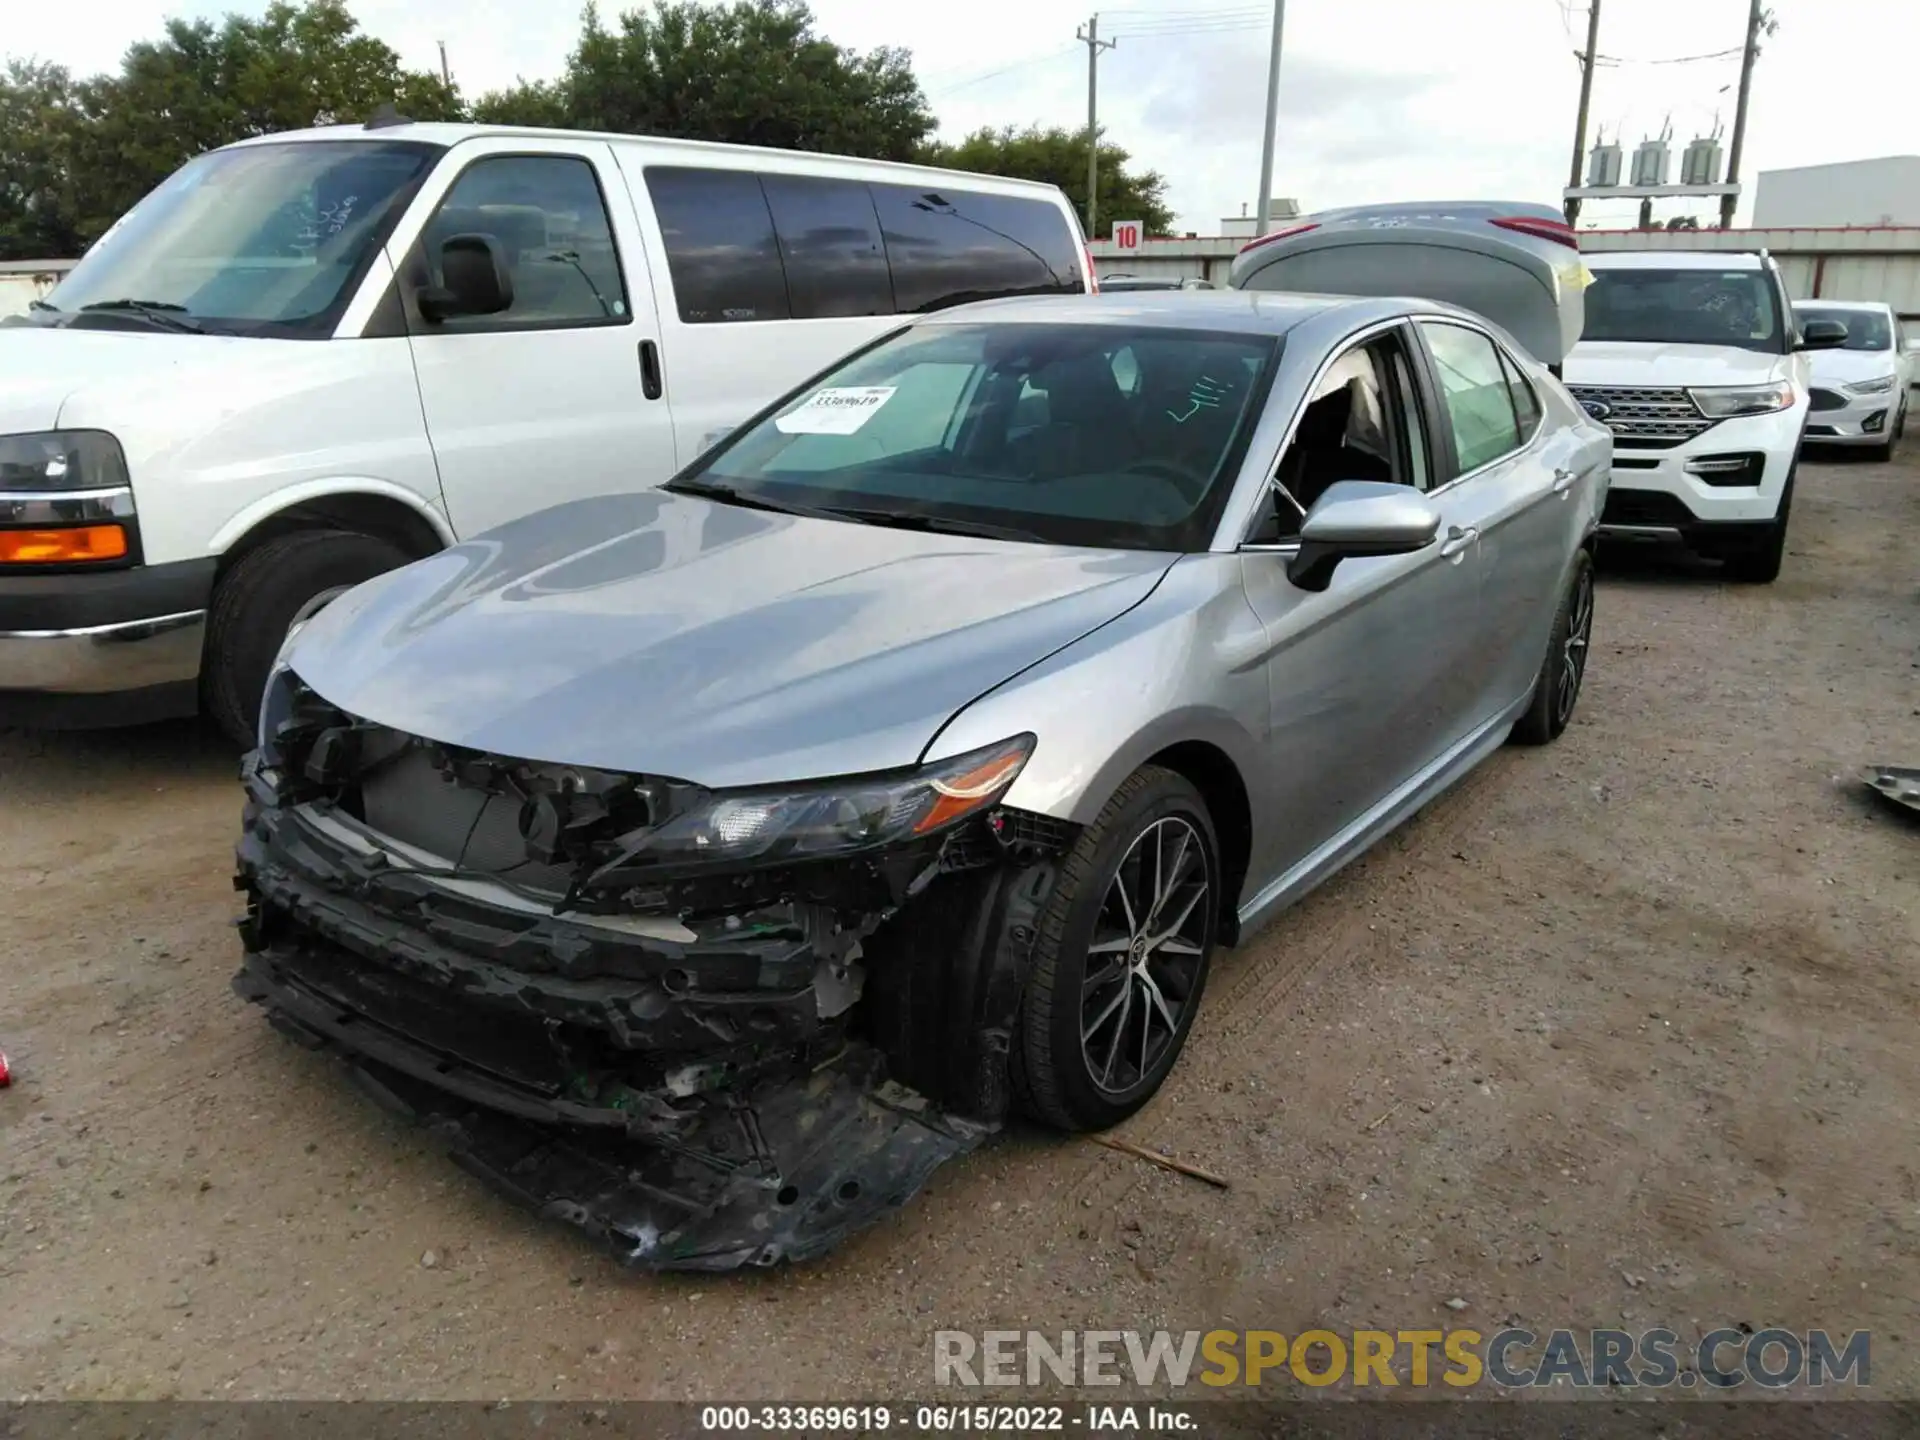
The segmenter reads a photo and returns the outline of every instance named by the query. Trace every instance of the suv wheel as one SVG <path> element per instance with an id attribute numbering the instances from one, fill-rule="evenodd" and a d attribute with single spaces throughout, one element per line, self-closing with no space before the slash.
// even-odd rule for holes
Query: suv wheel
<path id="1" fill-rule="evenodd" d="M 203 672 L 205 706 L 226 735 L 245 748 L 254 745 L 260 705 L 270 667 L 292 624 L 317 612 L 326 602 L 355 585 L 408 562 L 408 555 L 388 541 L 349 531 L 301 531 L 270 539 L 242 556 L 220 581 L 211 602 Z"/>
<path id="2" fill-rule="evenodd" d="M 1127 779 L 1068 855 L 1040 923 L 1034 962 L 1025 987 L 1013 1049 L 1014 1094 L 1021 1109 L 1036 1119 L 1070 1132 L 1105 1129 L 1135 1113 L 1156 1093 L 1180 1054 L 1200 1003 L 1212 954 L 1221 897 L 1217 841 L 1204 800 L 1183 776 L 1149 765 Z"/>
<path id="3" fill-rule="evenodd" d="M 1790 470 L 1776 516 L 1761 537 L 1737 549 L 1727 552 L 1722 559 L 1727 577 L 1741 583 L 1772 583 L 1778 576 L 1782 565 L 1796 473 Z"/>
<path id="4" fill-rule="evenodd" d="M 1583 549 L 1577 555 L 1572 577 L 1557 610 L 1547 652 L 1537 677 L 1529 707 L 1513 725 L 1509 738 L 1516 744 L 1535 746 L 1551 743 L 1565 730 L 1579 698 L 1590 648 L 1595 596 L 1595 573 L 1591 556 Z"/>

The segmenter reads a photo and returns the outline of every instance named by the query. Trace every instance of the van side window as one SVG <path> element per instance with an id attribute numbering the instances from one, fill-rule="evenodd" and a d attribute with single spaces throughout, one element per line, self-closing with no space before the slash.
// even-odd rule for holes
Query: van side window
<path id="1" fill-rule="evenodd" d="M 555 155 L 480 158 L 462 172 L 423 231 L 424 262 L 438 284 L 440 247 L 450 236 L 480 232 L 501 245 L 513 283 L 513 304 L 503 314 L 452 318 L 434 328 L 450 333 L 481 330 L 554 328 L 629 323 L 631 316 L 607 211 L 592 165 L 583 158 Z"/>
<path id="2" fill-rule="evenodd" d="M 760 177 L 783 259 L 792 319 L 894 314 L 893 290 L 877 217 L 866 185 L 856 181 L 797 175 L 765 174 Z"/>
<path id="3" fill-rule="evenodd" d="M 660 223 L 680 319 L 689 324 L 775 320 L 791 318 L 787 279 L 769 205 L 760 178 L 751 172 L 650 166 L 644 170 L 646 185 Z"/>
<path id="4" fill-rule="evenodd" d="M 1071 233 L 1058 210 L 1044 201 L 955 190 L 873 183 L 870 188 L 883 232 L 898 312 L 915 314 L 986 297 L 1079 292 L 1082 288 Z"/>
<path id="5" fill-rule="evenodd" d="M 1467 474 L 1520 448 L 1522 441 L 1511 391 L 1495 344 L 1479 332 L 1454 324 L 1424 321 L 1418 324 L 1434 366 L 1434 373 L 1454 437 L 1459 474 Z"/>

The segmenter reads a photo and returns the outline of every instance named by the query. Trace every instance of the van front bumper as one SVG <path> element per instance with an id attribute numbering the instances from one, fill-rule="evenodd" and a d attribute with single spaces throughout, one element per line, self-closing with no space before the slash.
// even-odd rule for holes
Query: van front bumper
<path id="1" fill-rule="evenodd" d="M 207 610 L 217 563 L 210 558 L 107 572 L 0 576 L 0 724 L 45 728 L 100 728 L 141 723 L 195 712 Z"/>

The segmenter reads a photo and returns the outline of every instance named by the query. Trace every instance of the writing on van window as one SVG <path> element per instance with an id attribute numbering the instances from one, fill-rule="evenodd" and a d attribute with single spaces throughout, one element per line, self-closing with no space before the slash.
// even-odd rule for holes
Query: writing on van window
<path id="1" fill-rule="evenodd" d="M 355 195 L 348 195 L 333 203 L 315 207 L 310 205 L 301 207 L 304 212 L 297 221 L 297 229 L 288 247 L 303 255 L 315 250 L 321 242 L 339 234 L 351 220 L 359 197 Z"/>
<path id="2" fill-rule="evenodd" d="M 775 419 L 776 428 L 786 434 L 825 435 L 849 435 L 857 433 L 896 392 L 896 386 L 873 386 L 869 387 L 830 387 L 817 392 L 796 409 Z"/>

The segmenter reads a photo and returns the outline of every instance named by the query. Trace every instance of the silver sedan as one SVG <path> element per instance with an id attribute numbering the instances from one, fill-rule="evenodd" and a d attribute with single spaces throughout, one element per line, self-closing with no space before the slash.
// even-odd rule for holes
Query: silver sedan
<path id="1" fill-rule="evenodd" d="M 1509 336 L 1472 314 L 1420 302 L 1224 292 L 989 302 L 919 319 L 786 396 L 665 484 L 549 509 L 358 587 L 291 636 L 269 686 L 238 859 L 249 906 L 239 990 L 304 1039 L 338 1050 L 379 1092 L 453 1136 L 469 1167 L 610 1243 L 635 1265 L 720 1269 L 818 1254 L 1018 1111 L 1071 1131 L 1113 1126 L 1156 1093 L 1195 1022 L 1211 958 L 1352 860 L 1507 741 L 1549 743 L 1566 727 L 1581 690 L 1594 608 L 1592 549 L 1609 470 L 1610 439 Z"/>

